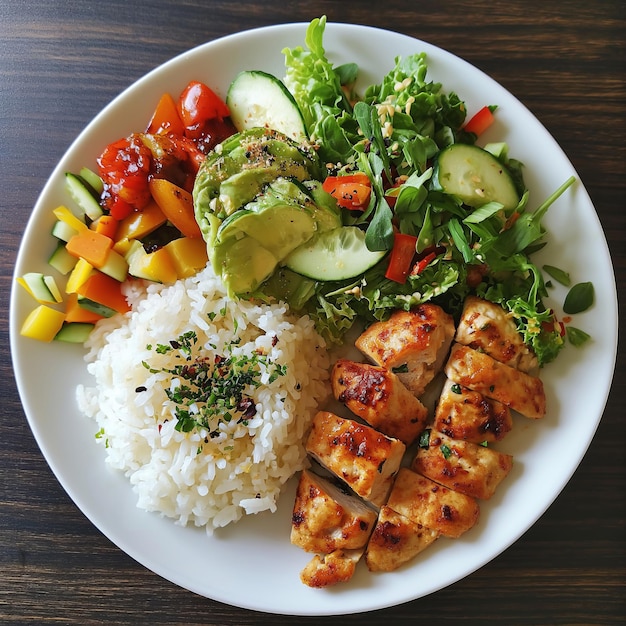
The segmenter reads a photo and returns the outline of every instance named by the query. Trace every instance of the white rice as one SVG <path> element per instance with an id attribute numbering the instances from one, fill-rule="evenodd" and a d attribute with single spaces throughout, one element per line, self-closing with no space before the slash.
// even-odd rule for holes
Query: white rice
<path id="1" fill-rule="evenodd" d="M 127 315 L 100 321 L 87 342 L 88 371 L 94 378 L 93 386 L 78 386 L 77 395 L 80 411 L 97 422 L 98 440 L 106 446 L 106 464 L 126 474 L 136 494 L 138 507 L 173 518 L 179 523 L 206 527 L 207 534 L 248 514 L 275 510 L 283 484 L 306 464 L 303 438 L 318 407 L 327 399 L 329 359 L 323 339 L 317 334 L 309 317 L 293 317 L 284 304 L 261 305 L 229 299 L 221 282 L 209 267 L 196 275 L 168 287 L 154 284 L 132 288 L 127 295 L 133 308 Z M 159 371 L 152 374 L 141 362 L 146 361 L 154 371 L 169 368 L 184 361 L 173 352 L 157 355 L 156 344 L 167 344 L 189 331 L 195 331 L 199 340 L 194 351 L 206 356 L 225 355 L 233 340 L 240 339 L 232 353 L 248 355 L 261 351 L 275 364 L 286 366 L 286 374 L 271 382 L 268 371 L 263 371 L 263 384 L 249 393 L 256 404 L 257 414 L 245 423 L 221 423 L 222 434 L 212 438 L 206 429 L 197 428 L 186 434 L 175 429 L 174 403 L 165 394 L 172 384 L 172 375 Z"/>

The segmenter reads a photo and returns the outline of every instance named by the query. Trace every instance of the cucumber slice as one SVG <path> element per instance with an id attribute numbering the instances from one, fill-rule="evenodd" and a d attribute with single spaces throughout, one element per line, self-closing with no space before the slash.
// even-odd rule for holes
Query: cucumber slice
<path id="1" fill-rule="evenodd" d="M 69 343 L 83 343 L 86 341 L 94 327 L 94 324 L 81 322 L 73 322 L 71 323 L 64 323 L 61 328 L 55 336 L 53 340 L 62 341 Z"/>
<path id="2" fill-rule="evenodd" d="M 265 127 L 281 132 L 290 138 L 300 142 L 307 138 L 306 128 L 302 114 L 293 96 L 282 82 L 274 76 L 265 72 L 253 70 L 241 72 L 232 82 L 227 94 L 226 103 L 229 109 L 233 123 L 239 131 L 256 127 Z"/>
<path id="3" fill-rule="evenodd" d="M 18 280 L 33 297 L 40 303 L 57 303 L 62 302 L 62 295 L 53 277 L 36 272 L 30 272 L 25 274 Z"/>
<path id="4" fill-rule="evenodd" d="M 360 275 L 380 261 L 387 251 L 370 251 L 367 247 L 365 241 L 365 233 L 356 226 L 345 226 L 324 232 L 317 235 L 291 253 L 285 260 L 284 265 L 295 272 L 318 281 L 329 281 L 349 279 Z"/>
<path id="5" fill-rule="evenodd" d="M 83 178 L 70 172 L 65 173 L 66 186 L 68 191 L 82 213 L 83 213 L 93 221 L 102 215 L 103 211 L 95 195 L 95 191 L 91 187 Z"/>
<path id="6" fill-rule="evenodd" d="M 77 262 L 77 258 L 70 254 L 67 250 L 63 241 L 59 241 L 55 250 L 48 260 L 49 265 L 63 275 L 68 274 L 73 269 Z"/>
<path id="7" fill-rule="evenodd" d="M 454 144 L 441 151 L 437 158 L 433 179 L 440 189 L 446 193 L 457 197 L 464 203 L 472 207 L 478 207 L 493 201 L 501 203 L 505 210 L 511 210 L 516 208 L 520 198 L 514 182 L 506 167 L 491 153 L 475 145 L 461 144 Z"/>
<path id="8" fill-rule="evenodd" d="M 104 188 L 104 184 L 102 179 L 97 173 L 86 167 L 82 167 L 79 173 L 80 177 L 99 195 L 102 194 Z"/>
<path id="9" fill-rule="evenodd" d="M 67 243 L 70 239 L 78 233 L 78 231 L 65 222 L 61 220 L 57 220 L 54 225 L 51 232 L 52 235 L 63 242 Z"/>

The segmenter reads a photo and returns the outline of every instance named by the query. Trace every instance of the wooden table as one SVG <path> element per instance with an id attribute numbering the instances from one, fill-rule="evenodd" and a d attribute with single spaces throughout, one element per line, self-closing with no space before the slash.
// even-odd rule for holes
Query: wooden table
<path id="1" fill-rule="evenodd" d="M 413 35 L 455 53 L 487 72 L 526 104 L 565 149 L 593 199 L 611 249 L 619 290 L 626 288 L 626 174 L 624 5 L 620 0 L 547 2 L 538 0 L 515 2 L 405 2 L 389 0 L 379 6 L 348 0 L 341 2 L 227 2 L 147 0 L 72 1 L 0 0 L 0 154 L 2 245 L 0 252 L 3 315 L 0 324 L 4 349 L 0 354 L 2 399 L 0 410 L 0 623 L 294 624 L 298 623 L 359 624 L 460 622 L 482 624 L 618 624 L 626 617 L 625 498 L 626 403 L 620 391 L 626 369 L 623 352 L 618 355 L 614 387 L 596 437 L 574 477 L 540 521 L 506 552 L 468 578 L 430 596 L 390 609 L 362 615 L 314 620 L 258 614 L 207 600 L 170 584 L 134 562 L 91 525 L 63 491 L 46 464 L 27 425 L 13 377 L 8 341 L 8 305 L 14 260 L 28 216 L 51 170 L 78 133 L 117 93 L 150 70 L 188 48 L 240 30 L 277 23 L 301 21 L 326 13 L 330 20 L 369 24 Z"/>

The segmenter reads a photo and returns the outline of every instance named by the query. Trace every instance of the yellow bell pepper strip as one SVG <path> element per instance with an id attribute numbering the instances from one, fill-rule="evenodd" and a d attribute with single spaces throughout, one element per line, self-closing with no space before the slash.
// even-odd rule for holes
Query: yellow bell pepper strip
<path id="1" fill-rule="evenodd" d="M 65 319 L 65 313 L 54 309 L 46 305 L 41 304 L 28 315 L 23 324 L 20 333 L 22 336 L 46 342 L 52 341 L 62 326 Z"/>
<path id="2" fill-rule="evenodd" d="M 81 220 L 73 214 L 71 210 L 66 207 L 62 205 L 53 210 L 53 214 L 57 217 L 57 219 L 64 222 L 78 233 L 88 230 L 86 223 Z"/>
<path id="3" fill-rule="evenodd" d="M 80 286 L 86 282 L 90 275 L 94 272 L 94 268 L 90 263 L 80 257 L 68 278 L 65 289 L 67 294 L 75 293 Z"/>

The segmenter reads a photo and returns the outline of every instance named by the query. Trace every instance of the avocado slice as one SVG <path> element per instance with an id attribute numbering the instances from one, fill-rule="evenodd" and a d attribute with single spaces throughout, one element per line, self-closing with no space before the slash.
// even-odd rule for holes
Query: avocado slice
<path id="1" fill-rule="evenodd" d="M 217 231 L 212 246 L 209 250 L 209 256 L 214 267 L 218 267 L 229 290 L 236 294 L 253 291 L 262 281 L 262 276 L 269 277 L 279 263 L 294 250 L 310 239 L 317 233 L 338 227 L 342 222 L 336 206 L 319 206 L 314 203 L 307 187 L 299 182 L 282 178 L 278 178 L 266 187 L 263 194 L 224 220 Z M 246 256 L 252 253 L 244 249 L 247 244 L 262 261 L 264 269 L 248 273 L 248 279 L 241 272 L 241 260 L 235 259 L 235 254 L 241 252 Z M 260 247 L 269 254 L 263 255 L 260 251 Z M 232 264 L 237 266 L 237 271 L 233 270 Z"/>

